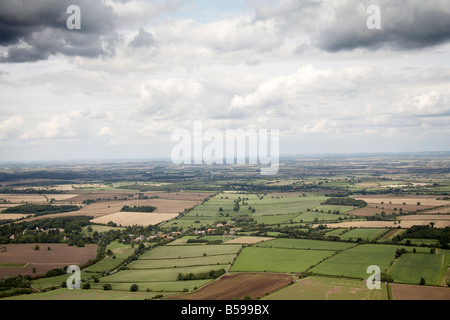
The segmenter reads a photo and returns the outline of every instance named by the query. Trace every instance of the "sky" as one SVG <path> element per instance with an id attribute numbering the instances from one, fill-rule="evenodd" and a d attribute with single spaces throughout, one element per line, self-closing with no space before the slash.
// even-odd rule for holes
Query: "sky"
<path id="1" fill-rule="evenodd" d="M 197 0 L 39 0 L 0 0 L 0 162 L 107 159 L 169 159 L 176 143 L 170 139 L 175 130 L 193 130 L 195 121 L 201 121 L 205 130 L 248 129 L 278 129 L 280 133 L 280 154 L 401 152 L 450 151 L 450 6 L 448 0 L 423 1 L 419 0 L 345 0 L 331 1 L 309 0 Z M 66 10 L 71 4 L 80 7 L 81 29 L 68 29 L 67 20 L 73 15 Z M 380 7 L 380 29 L 369 29 L 366 21 L 376 18 L 368 8 L 371 4 Z"/>

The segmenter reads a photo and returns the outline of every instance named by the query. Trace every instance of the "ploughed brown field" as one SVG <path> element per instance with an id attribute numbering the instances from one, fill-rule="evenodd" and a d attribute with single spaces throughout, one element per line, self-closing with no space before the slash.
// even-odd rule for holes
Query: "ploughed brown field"
<path id="1" fill-rule="evenodd" d="M 40 250 L 34 250 L 36 244 L 6 244 L 0 246 L 0 278 L 6 276 L 29 275 L 33 276 L 42 275 L 51 269 L 60 268 L 71 265 L 76 265 L 81 266 L 85 264 L 91 259 L 95 259 L 97 252 L 97 245 L 92 244 L 88 244 L 83 247 L 68 246 L 67 244 L 39 244 Z M 35 274 L 32 272 L 34 267 L 36 270 Z M 51 250 L 47 250 L 49 246 Z"/>
<path id="2" fill-rule="evenodd" d="M 417 285 L 391 284 L 391 289 L 394 300 L 450 300 L 450 288 L 442 287 L 419 286 Z"/>
<path id="3" fill-rule="evenodd" d="M 257 299 L 259 297 L 263 297 L 267 294 L 269 294 L 289 285 L 293 280 L 293 276 L 286 274 L 260 273 L 239 273 L 235 274 L 228 274 L 192 293 L 174 296 L 170 299 L 187 300 L 231 300 L 236 298 L 241 299 L 248 295 L 253 299 Z"/>

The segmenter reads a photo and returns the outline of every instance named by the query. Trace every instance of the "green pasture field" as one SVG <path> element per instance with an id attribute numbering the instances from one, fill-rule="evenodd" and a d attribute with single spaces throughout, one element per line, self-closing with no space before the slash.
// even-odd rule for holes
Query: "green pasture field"
<path id="1" fill-rule="evenodd" d="M 257 211 L 252 215 L 257 216 L 266 215 L 281 214 L 285 214 L 305 212 L 309 209 L 319 206 L 321 202 L 325 201 L 327 197 L 320 196 L 300 197 L 282 197 L 272 199 L 270 195 L 269 195 L 260 200 L 248 201 L 247 207 L 249 206 L 255 209 Z"/>
<path id="2" fill-rule="evenodd" d="M 33 287 L 37 288 L 38 289 L 55 287 L 59 287 L 63 284 L 62 283 L 67 281 L 67 279 L 71 276 L 68 274 L 64 274 L 59 276 L 46 278 L 42 278 L 35 280 L 32 281 Z M 88 273 L 83 270 L 81 270 L 81 278 L 82 280 L 90 278 L 96 275 L 97 274 L 92 273 Z"/>
<path id="3" fill-rule="evenodd" d="M 196 239 L 199 237 L 197 236 L 182 236 L 184 237 L 175 240 L 165 245 L 169 246 L 184 245 L 188 245 L 187 241 L 190 239 Z M 188 244 L 191 245 L 193 244 Z"/>
<path id="4" fill-rule="evenodd" d="M 421 246 L 419 245 L 423 245 L 430 246 L 439 244 L 439 241 L 434 239 L 420 239 L 406 238 L 399 242 L 402 244 L 404 244 L 409 240 L 411 244 Z"/>
<path id="5" fill-rule="evenodd" d="M 268 233 L 267 231 L 267 236 L 270 237 L 276 237 L 283 234 L 282 232 L 273 231 L 269 231 Z"/>
<path id="6" fill-rule="evenodd" d="M 222 245 L 189 245 L 185 246 L 181 245 L 177 246 L 167 246 L 157 247 L 142 254 L 139 259 L 163 259 L 161 260 L 172 259 L 185 258 L 202 257 L 206 252 L 206 256 L 213 255 L 220 255 L 235 254 L 241 249 L 241 245 L 229 245 L 226 244 Z"/>
<path id="7" fill-rule="evenodd" d="M 177 277 L 179 273 L 199 273 L 208 272 L 212 270 L 228 269 L 229 265 L 215 265 L 213 266 L 208 265 L 204 266 L 197 266 L 178 268 L 152 269 L 128 270 L 123 270 L 105 277 L 99 279 L 101 283 L 119 283 L 152 282 L 159 282 L 176 281 Z"/>
<path id="8" fill-rule="evenodd" d="M 30 263 L 0 263 L 0 268 L 24 268 Z"/>
<path id="9" fill-rule="evenodd" d="M 324 205 L 320 205 L 312 209 L 312 211 L 319 210 L 319 212 L 322 211 L 327 214 L 330 210 L 332 214 L 333 211 L 339 211 L 341 215 L 352 211 L 358 208 L 350 206 L 342 206 Z"/>
<path id="10" fill-rule="evenodd" d="M 232 217 L 239 215 L 248 215 L 254 218 L 257 224 L 265 223 L 269 225 L 290 223 L 290 219 L 294 222 L 299 222 L 299 214 L 303 212 L 307 212 L 307 209 L 312 209 L 318 207 L 327 197 L 315 195 L 309 195 L 305 197 L 294 195 L 279 196 L 261 195 L 260 198 L 254 194 L 232 194 L 222 193 L 209 200 L 203 204 L 198 206 L 182 217 L 163 224 L 163 228 L 176 226 L 181 227 L 201 227 L 213 225 L 219 221 L 231 221 Z M 318 214 L 305 216 L 305 221 L 313 222 L 317 216 L 321 220 L 324 218 L 329 221 L 333 221 L 339 219 L 340 215 L 329 215 L 325 213 Z M 234 200 L 240 198 L 246 200 L 240 201 L 240 210 L 237 212 L 233 210 L 235 204 Z M 342 208 L 337 205 L 335 210 L 338 208 L 343 211 L 349 208 Z M 326 206 L 327 210 L 334 206 Z M 254 213 L 250 209 L 255 209 Z"/>
<path id="11" fill-rule="evenodd" d="M 195 290 L 195 288 L 199 288 L 212 281 L 213 280 L 192 280 L 188 281 L 175 281 L 153 282 L 140 282 L 118 283 L 111 283 L 112 290 L 119 291 L 130 291 L 131 285 L 136 284 L 138 285 L 138 292 L 146 292 L 148 288 L 149 292 L 177 292 L 179 293 L 186 289 L 189 291 Z M 102 290 L 104 283 L 91 283 L 91 289 L 97 289 Z"/>
<path id="12" fill-rule="evenodd" d="M 364 240 L 375 240 L 376 238 L 381 236 L 389 231 L 389 229 L 385 229 L 381 228 L 380 229 L 370 228 L 369 229 L 357 228 L 358 229 L 354 229 L 350 230 L 339 236 L 340 239 L 345 240 L 355 240 L 359 238 L 363 239 Z"/>
<path id="13" fill-rule="evenodd" d="M 326 234 L 328 236 L 338 236 L 348 231 L 350 229 L 333 229 L 335 230 L 327 231 Z"/>
<path id="14" fill-rule="evenodd" d="M 200 218 L 202 217 L 210 219 L 218 219 L 223 217 L 218 213 L 222 213 L 225 218 L 226 213 L 231 216 L 237 213 L 233 209 L 235 204 L 234 199 L 236 199 L 240 196 L 241 198 L 245 196 L 251 198 L 252 195 L 247 195 L 225 194 L 220 194 L 200 205 L 195 207 L 192 211 L 185 215 L 185 217 L 195 217 Z M 221 207 L 223 211 L 219 211 Z"/>
<path id="15" fill-rule="evenodd" d="M 216 222 L 220 220 L 211 219 L 207 219 L 199 217 L 183 217 L 178 219 L 174 219 L 163 224 L 161 227 L 164 228 L 178 227 L 187 228 L 193 227 L 198 228 L 202 227 L 211 226 L 215 224 Z"/>
<path id="16" fill-rule="evenodd" d="M 1 300 L 62 300 L 84 301 L 91 300 L 97 301 L 100 300 L 142 300 L 149 299 L 161 293 L 157 292 L 129 292 L 129 286 L 127 292 L 117 291 L 94 290 L 91 285 L 91 290 L 71 290 L 66 288 L 62 289 L 58 289 L 41 293 L 30 294 L 10 297 Z M 169 295 L 172 293 L 162 293 L 165 295 Z"/>
<path id="17" fill-rule="evenodd" d="M 111 284 L 113 290 L 120 290 L 125 291 L 129 290 L 131 285 L 135 283 L 139 285 L 139 291 L 152 290 L 150 291 L 181 292 L 187 289 L 191 291 L 205 284 L 212 280 L 176 281 L 178 274 L 197 273 L 201 273 L 223 269 L 228 270 L 236 256 L 237 252 L 241 249 L 241 245 L 180 245 L 165 246 L 157 247 L 143 254 L 136 260 L 128 264 L 126 270 L 121 270 L 113 274 L 100 278 L 98 283 L 91 283 L 92 288 L 98 289 L 102 289 L 104 284 L 108 283 Z"/>
<path id="18" fill-rule="evenodd" d="M 404 248 L 409 251 L 413 251 L 413 247 L 406 247 L 393 245 L 373 244 L 367 244 L 363 245 L 360 245 L 341 252 L 333 256 L 311 269 L 310 271 L 316 274 L 323 275 L 341 276 L 365 279 L 368 277 L 367 268 L 372 265 L 376 265 L 379 266 L 382 272 L 386 271 L 390 265 L 395 259 L 395 252 L 397 248 Z M 429 248 L 416 247 L 417 252 L 429 252 Z"/>
<path id="19" fill-rule="evenodd" d="M 383 283 L 381 290 L 369 290 L 364 281 L 353 279 L 311 276 L 304 279 L 300 279 L 295 283 L 267 296 L 262 298 L 262 300 L 388 300 L 386 284 Z"/>
<path id="20" fill-rule="evenodd" d="M 115 268 L 119 266 L 126 258 L 134 253 L 134 249 L 131 245 L 120 243 L 117 239 L 107 246 L 105 251 L 111 250 L 113 252 L 113 256 L 110 256 L 107 255 L 105 258 L 95 264 L 84 269 L 85 272 L 92 273 L 100 273 L 104 271 L 111 271 Z M 116 258 L 114 259 L 113 257 L 114 255 Z"/>
<path id="21" fill-rule="evenodd" d="M 267 241 L 253 245 L 253 246 L 262 247 L 285 248 L 294 249 L 301 249 L 322 250 L 337 251 L 347 249 L 356 245 L 352 243 L 339 242 L 327 241 L 316 240 L 302 239 L 281 239 L 276 239 Z"/>
<path id="22" fill-rule="evenodd" d="M 128 264 L 129 269 L 150 269 L 173 268 L 179 268 L 193 266 L 210 265 L 213 269 L 215 265 L 220 265 L 231 264 L 236 256 L 236 254 L 229 254 L 227 255 L 216 255 L 201 257 L 175 259 L 159 260 L 161 259 L 153 260 L 146 260 L 142 259 L 136 260 Z"/>
<path id="23" fill-rule="evenodd" d="M 336 221 L 340 219 L 348 219 L 348 215 L 335 214 L 331 214 L 319 212 L 311 211 L 310 212 L 306 212 L 299 215 L 293 220 L 296 222 L 314 222 L 316 218 L 319 221 L 317 222 Z"/>
<path id="24" fill-rule="evenodd" d="M 279 224 L 288 223 L 291 221 L 289 220 L 294 220 L 299 214 L 297 213 L 293 213 L 295 214 L 281 214 L 277 215 L 257 216 L 254 215 L 252 216 L 258 225 L 263 223 L 268 225 Z"/>
<path id="25" fill-rule="evenodd" d="M 247 247 L 242 250 L 231 270 L 233 272 L 266 272 L 304 272 L 313 265 L 334 254 L 334 251 L 316 250 L 300 250 L 279 248 Z"/>
<path id="26" fill-rule="evenodd" d="M 120 227 L 114 227 L 102 225 L 90 225 L 91 229 L 92 227 L 92 232 L 90 232 L 87 230 L 89 226 L 84 226 L 82 229 L 83 234 L 90 235 L 88 234 L 92 234 L 96 231 L 99 233 L 105 232 L 111 230 L 123 230 L 126 228 Z"/>
<path id="27" fill-rule="evenodd" d="M 393 282 L 411 284 L 419 284 L 422 277 L 425 279 L 425 285 L 440 285 L 450 262 L 450 251 L 446 250 L 440 250 L 443 252 L 439 254 L 405 253 L 393 264 L 388 273 L 395 280 Z"/>

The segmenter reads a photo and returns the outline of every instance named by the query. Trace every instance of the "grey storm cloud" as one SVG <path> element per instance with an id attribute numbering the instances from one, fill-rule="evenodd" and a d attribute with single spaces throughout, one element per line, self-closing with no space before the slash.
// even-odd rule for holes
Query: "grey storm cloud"
<path id="1" fill-rule="evenodd" d="M 14 1 L 8 0 L 0 0 L 0 45 L 6 48 L 6 54 L 0 56 L 0 62 L 28 62 L 48 59 L 52 55 L 61 54 L 69 56 L 75 56 L 96 57 L 114 54 L 114 45 L 118 38 L 115 28 L 115 17 L 112 9 L 100 0 L 74 0 L 70 1 L 50 0 L 18 0 Z M 67 13 L 68 5 L 79 5 L 81 12 L 81 30 L 69 30 L 66 23 L 71 14 Z"/>
<path id="2" fill-rule="evenodd" d="M 387 1 L 389 0 L 367 1 L 349 0 L 336 7 L 331 21 L 322 29 L 317 38 L 317 44 L 321 49 L 332 52 L 362 48 L 371 49 L 378 49 L 383 48 L 397 50 L 419 49 L 439 45 L 450 41 L 450 6 L 448 1 L 438 0 L 431 1 L 411 0 Z M 368 30 L 366 23 L 371 14 L 365 11 L 372 4 L 379 5 L 381 12 L 381 30 Z"/>

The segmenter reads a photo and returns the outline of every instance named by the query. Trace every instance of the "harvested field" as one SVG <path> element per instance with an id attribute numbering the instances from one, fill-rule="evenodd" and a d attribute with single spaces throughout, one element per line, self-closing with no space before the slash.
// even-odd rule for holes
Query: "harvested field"
<path id="1" fill-rule="evenodd" d="M 431 209 L 434 207 L 432 206 L 427 206 L 423 205 L 419 206 L 415 205 L 391 204 L 379 204 L 369 203 L 366 207 L 357 209 L 351 212 L 351 215 L 360 216 L 373 216 L 379 214 L 384 211 L 386 215 L 395 214 L 399 214 L 400 210 L 404 213 L 410 212 L 414 212 L 418 210 Z"/>
<path id="2" fill-rule="evenodd" d="M 134 212 L 117 212 L 112 214 L 106 215 L 92 220 L 89 222 L 101 224 L 106 224 L 111 221 L 121 226 L 131 226 L 135 225 L 146 226 L 159 224 L 159 223 L 170 220 L 178 216 L 178 214 L 168 213 L 156 213 Z"/>
<path id="3" fill-rule="evenodd" d="M 259 297 L 263 297 L 267 294 L 269 294 L 289 285 L 293 280 L 293 276 L 286 274 L 260 273 L 240 273 L 236 274 L 228 274 L 209 284 L 193 293 L 175 296 L 171 299 L 186 300 L 231 300 L 236 298 L 241 299 L 248 295 L 253 299 L 257 299 Z"/>
<path id="4" fill-rule="evenodd" d="M 0 214 L 0 220 L 16 220 L 21 219 L 27 216 L 28 215 L 22 214 Z"/>
<path id="5" fill-rule="evenodd" d="M 57 201 L 68 201 L 75 196 L 78 196 L 75 194 L 45 194 L 43 196 L 49 199 L 55 199 Z"/>
<path id="6" fill-rule="evenodd" d="M 4 186 L 10 186 L 19 185 L 30 184 L 48 181 L 52 181 L 52 179 L 18 179 L 20 180 L 4 181 L 0 181 L 0 185 L 1 184 Z"/>
<path id="7" fill-rule="evenodd" d="M 391 289 L 394 300 L 450 300 L 450 288 L 425 286 L 413 285 L 395 284 L 391 284 Z"/>
<path id="8" fill-rule="evenodd" d="M 84 247 L 71 247 L 65 244 L 38 244 L 41 250 L 34 250 L 36 244 L 7 244 L 2 246 L 6 247 L 6 252 L 0 252 L 0 264 L 4 263 L 25 264 L 22 268 L 0 268 L 0 277 L 8 276 L 27 275 L 35 276 L 44 274 L 49 270 L 56 268 L 60 268 L 71 265 L 76 265 L 81 266 L 90 260 L 95 258 L 97 254 L 97 245 L 89 244 Z M 34 267 L 36 269 L 36 273 L 31 272 Z M 50 246 L 51 250 L 46 249 Z"/>
<path id="9" fill-rule="evenodd" d="M 440 215 L 438 214 L 432 215 L 428 215 L 422 214 L 424 215 L 409 215 L 398 217 L 398 220 L 402 221 L 419 220 L 450 220 L 450 215 L 446 215 L 444 214 Z"/>
<path id="10" fill-rule="evenodd" d="M 265 237 L 259 237 L 247 236 L 244 236 L 229 240 L 224 243 L 231 244 L 254 244 L 274 239 L 275 238 Z"/>
<path id="11" fill-rule="evenodd" d="M 79 191 L 78 194 L 66 194 L 68 197 L 69 195 L 72 197 L 67 198 L 66 201 L 74 202 L 78 202 L 80 203 L 86 200 L 103 201 L 126 200 L 131 200 L 135 199 L 134 197 L 138 198 L 138 195 L 132 192 L 122 192 L 100 191 Z"/>
<path id="12" fill-rule="evenodd" d="M 157 193 L 156 195 L 161 199 L 183 200 L 198 201 L 202 201 L 208 197 L 212 195 L 214 195 L 214 193 L 208 193 L 188 192 L 180 192 L 178 193 Z"/>
<path id="13" fill-rule="evenodd" d="M 153 206 L 157 208 L 154 212 L 157 213 L 176 213 L 178 214 L 184 212 L 185 209 L 188 209 L 202 202 L 200 201 L 182 200 L 160 199 L 153 199 L 151 200 L 142 200 L 134 201 L 132 205 L 141 206 Z"/>
<path id="14" fill-rule="evenodd" d="M 447 207 L 444 207 L 428 210 L 423 213 L 428 213 L 445 214 L 450 214 L 450 206 L 445 206 Z"/>
<path id="15" fill-rule="evenodd" d="M 28 295 L 22 295 L 4 298 L 6 300 L 24 300 L 28 301 L 31 300 L 62 301 L 66 300 L 71 301 L 93 301 L 98 300 L 102 301 L 109 300 L 148 300 L 157 295 L 161 294 L 161 292 L 135 292 L 113 291 L 97 290 L 93 289 L 87 290 L 72 290 L 64 288 L 45 292 Z M 172 293 L 162 292 L 165 296 Z"/>
<path id="16" fill-rule="evenodd" d="M 404 220 L 404 216 L 399 219 L 402 222 L 394 221 L 366 221 L 346 222 L 334 224 L 325 224 L 329 228 L 383 228 L 399 228 L 397 227 L 405 228 L 409 228 L 415 225 L 428 225 L 433 222 L 435 228 L 441 228 L 450 227 L 450 220 L 443 220 L 431 218 L 431 219 Z M 319 224 L 313 226 L 318 228 Z"/>
<path id="17" fill-rule="evenodd" d="M 4 204 L 2 203 L 1 205 L 15 204 L 16 205 L 25 203 L 42 204 L 48 204 L 51 198 L 57 201 L 70 201 L 71 198 L 79 196 L 76 194 L 0 194 L 0 202 L 6 201 L 9 203 Z"/>
<path id="18" fill-rule="evenodd" d="M 38 204 L 47 203 L 47 197 L 46 199 L 43 195 L 33 194 L 0 194 L 0 201 L 4 201 L 5 200 L 10 203 L 18 204 L 27 203 L 33 203 Z"/>
<path id="19" fill-rule="evenodd" d="M 352 197 L 358 200 L 363 200 L 369 203 L 381 204 L 382 201 L 385 204 L 389 204 L 389 203 L 397 205 L 401 205 L 404 203 L 407 205 L 417 205 L 418 202 L 420 202 L 420 206 L 435 206 L 433 207 L 439 206 L 448 205 L 448 201 L 442 200 L 436 200 L 436 196 L 404 196 L 400 197 L 396 196 L 391 197 L 384 195 L 373 195 L 369 196 L 359 197 L 361 196 Z"/>
<path id="20" fill-rule="evenodd" d="M 77 190 L 77 194 L 72 195 L 68 194 L 62 195 L 67 197 L 67 201 L 77 202 L 81 202 L 87 200 L 103 201 L 126 200 L 139 200 L 139 193 L 143 196 L 148 198 L 157 197 L 157 199 L 148 199 L 151 200 L 165 199 L 168 200 L 184 200 L 200 202 L 214 193 L 183 192 L 175 193 L 170 193 L 158 191 L 137 192 L 127 191 L 111 191 L 107 190 L 103 191 L 89 191 Z"/>
<path id="21" fill-rule="evenodd" d="M 155 213 L 173 214 L 176 216 L 184 211 L 185 209 L 190 208 L 200 202 L 196 201 L 180 200 L 158 199 L 153 199 L 149 200 L 136 200 L 116 201 L 95 203 L 84 206 L 81 210 L 72 212 L 35 217 L 25 220 L 28 221 L 45 218 L 51 218 L 71 216 L 91 216 L 95 219 L 100 217 L 117 213 L 121 210 L 123 206 L 153 206 L 157 208 L 154 212 Z"/>
<path id="22" fill-rule="evenodd" d="M 92 216 L 95 218 L 101 217 L 110 214 L 115 213 L 121 210 L 124 205 L 130 205 L 133 201 L 121 201 L 123 202 L 115 201 L 111 202 L 96 203 L 85 206 L 81 210 L 69 212 L 57 214 L 52 214 L 43 216 L 33 217 L 23 221 L 31 221 L 39 219 L 50 218 L 54 218 L 72 216 Z"/>

